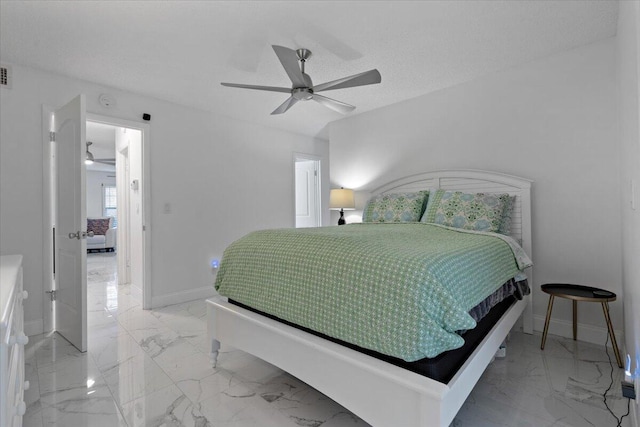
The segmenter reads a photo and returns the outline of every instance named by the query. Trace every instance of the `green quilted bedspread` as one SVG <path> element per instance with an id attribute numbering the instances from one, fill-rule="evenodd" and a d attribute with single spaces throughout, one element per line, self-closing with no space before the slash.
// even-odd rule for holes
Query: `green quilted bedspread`
<path id="1" fill-rule="evenodd" d="M 517 274 L 527 264 L 519 264 L 511 247 L 505 240 L 486 233 L 471 233 L 423 223 L 398 224 L 358 224 L 320 228 L 268 230 L 253 232 L 233 243 L 225 250 L 215 285 L 220 294 L 259 310 L 338 339 L 409 361 L 435 356 L 444 351 L 463 346 L 463 339 L 456 331 L 475 327 L 475 322 L 467 312 Z"/>

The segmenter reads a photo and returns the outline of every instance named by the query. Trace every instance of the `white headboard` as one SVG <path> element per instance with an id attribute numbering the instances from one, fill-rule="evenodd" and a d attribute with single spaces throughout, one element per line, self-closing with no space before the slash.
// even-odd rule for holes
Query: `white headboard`
<path id="1" fill-rule="evenodd" d="M 395 180 L 372 191 L 373 195 L 388 193 L 434 189 L 441 189 L 467 192 L 500 193 L 507 193 L 516 196 L 515 203 L 512 214 L 512 221 L 510 235 L 518 241 L 522 242 L 522 246 L 528 255 L 532 258 L 531 220 L 531 180 L 500 173 L 476 170 L 443 170 L 418 174 Z M 533 327 L 533 316 L 531 295 L 529 294 L 527 307 L 523 316 L 523 330 L 527 333 L 532 333 Z M 533 286 L 532 271 L 528 269 L 527 274 L 530 286 Z"/>

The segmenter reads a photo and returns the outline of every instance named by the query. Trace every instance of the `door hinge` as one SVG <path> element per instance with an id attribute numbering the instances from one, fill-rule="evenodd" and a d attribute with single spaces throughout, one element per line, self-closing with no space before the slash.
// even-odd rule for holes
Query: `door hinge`
<path id="1" fill-rule="evenodd" d="M 56 300 L 56 290 L 51 290 L 49 291 L 45 291 L 50 295 L 50 299 L 52 302 Z"/>
<path id="2" fill-rule="evenodd" d="M 49 134 L 50 142 L 55 142 L 56 139 L 55 138 L 56 135 L 54 131 L 50 131 Z"/>

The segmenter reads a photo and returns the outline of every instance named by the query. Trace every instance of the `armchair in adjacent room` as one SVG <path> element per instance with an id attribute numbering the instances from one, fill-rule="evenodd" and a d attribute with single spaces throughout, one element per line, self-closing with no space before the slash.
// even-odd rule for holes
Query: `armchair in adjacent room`
<path id="1" fill-rule="evenodd" d="M 117 229 L 113 227 L 113 218 L 109 217 L 104 217 L 100 218 L 87 218 L 87 232 L 92 232 L 95 234 L 91 237 L 87 237 L 87 251 L 102 250 L 114 252 L 116 247 L 117 233 Z"/>

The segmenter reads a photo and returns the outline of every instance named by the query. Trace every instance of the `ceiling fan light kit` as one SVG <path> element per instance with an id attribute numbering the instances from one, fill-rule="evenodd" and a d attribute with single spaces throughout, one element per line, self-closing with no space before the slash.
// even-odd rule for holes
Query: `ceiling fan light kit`
<path id="1" fill-rule="evenodd" d="M 311 51 L 303 48 L 294 50 L 282 46 L 272 45 L 274 50 L 290 79 L 292 83 L 292 88 L 252 85 L 229 83 L 221 83 L 223 86 L 257 90 L 290 93 L 290 97 L 270 114 L 274 115 L 284 113 L 299 101 L 313 100 L 333 110 L 343 114 L 353 111 L 356 107 L 319 94 L 316 92 L 381 83 L 381 76 L 377 69 L 371 70 L 314 86 L 310 76 L 305 71 L 305 63 L 311 56 Z"/>

